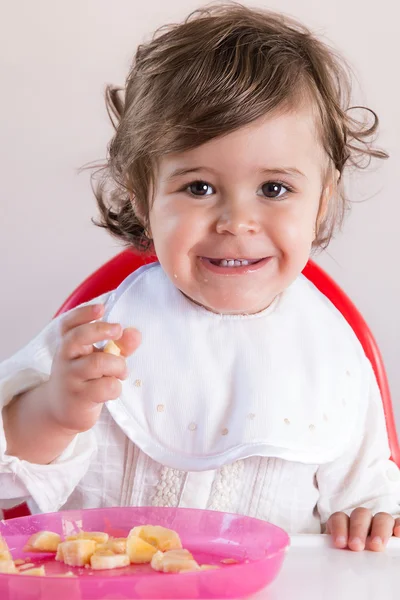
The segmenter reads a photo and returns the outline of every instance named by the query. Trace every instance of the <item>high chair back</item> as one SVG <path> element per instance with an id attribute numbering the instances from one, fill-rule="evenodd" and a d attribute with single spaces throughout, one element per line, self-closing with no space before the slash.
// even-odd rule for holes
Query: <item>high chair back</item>
<path id="1" fill-rule="evenodd" d="M 400 467 L 400 448 L 398 440 L 388 381 L 380 351 L 369 327 L 355 306 L 343 291 L 326 272 L 313 261 L 309 261 L 305 268 L 303 273 L 336 307 L 353 329 L 373 367 L 381 393 L 392 460 Z M 155 257 L 135 255 L 131 250 L 124 250 L 103 265 L 82 282 L 65 301 L 55 315 L 55 317 L 79 305 L 114 289 L 131 273 L 141 266 L 156 261 Z M 22 516 L 30 513 L 26 505 L 21 505 L 8 510 L 4 510 L 4 518 Z"/>

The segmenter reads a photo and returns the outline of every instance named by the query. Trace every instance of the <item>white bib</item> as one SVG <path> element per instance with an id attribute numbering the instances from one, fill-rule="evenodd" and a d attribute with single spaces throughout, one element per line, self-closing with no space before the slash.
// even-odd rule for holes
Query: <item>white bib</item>
<path id="1" fill-rule="evenodd" d="M 187 299 L 168 278 L 159 264 L 155 263 L 138 269 L 122 283 L 122 292 L 108 311 L 107 320 L 135 327 L 142 332 L 142 345 L 128 360 L 129 378 L 122 383 L 122 393 L 119 399 L 107 403 L 108 410 L 127 436 L 154 460 L 172 468 L 188 471 L 216 469 L 227 463 L 255 455 L 280 457 L 287 460 L 319 464 L 333 460 L 343 452 L 350 440 L 359 412 L 363 391 L 362 378 L 363 352 L 350 327 L 329 301 L 301 275 L 268 309 L 255 315 L 222 315 L 213 313 Z"/>

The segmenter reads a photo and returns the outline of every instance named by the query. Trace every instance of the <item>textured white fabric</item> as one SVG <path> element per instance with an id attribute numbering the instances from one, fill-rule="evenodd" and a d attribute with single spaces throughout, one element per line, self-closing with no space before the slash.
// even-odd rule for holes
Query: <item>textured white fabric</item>
<path id="1" fill-rule="evenodd" d="M 108 317 L 141 329 L 144 343 L 129 361 L 131 375 L 119 400 L 108 403 L 94 429 L 76 438 L 58 459 L 48 466 L 33 465 L 5 454 L 6 446 L 2 427 L 0 431 L 0 506 L 28 495 L 41 511 L 123 505 L 188 506 L 237 512 L 272 521 L 292 532 L 318 532 L 332 512 L 364 506 L 398 515 L 400 495 L 398 468 L 389 461 L 389 451 L 381 400 L 372 369 L 352 331 L 334 307 L 302 276 L 269 309 L 255 316 L 231 317 L 216 315 L 192 303 L 178 292 L 157 265 L 135 273 Z M 4 405 L 16 394 L 48 378 L 52 359 L 59 337 L 59 319 L 54 321 L 32 342 L 0 367 L 0 407 Z"/>

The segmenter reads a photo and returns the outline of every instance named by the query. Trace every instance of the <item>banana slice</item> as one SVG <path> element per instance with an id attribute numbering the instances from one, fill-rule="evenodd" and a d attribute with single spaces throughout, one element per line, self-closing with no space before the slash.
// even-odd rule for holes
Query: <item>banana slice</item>
<path id="1" fill-rule="evenodd" d="M 5 574 L 14 574 L 18 573 L 17 567 L 15 565 L 13 560 L 11 559 L 4 559 L 0 560 L 0 573 Z"/>
<path id="2" fill-rule="evenodd" d="M 0 561 L 5 561 L 12 560 L 12 556 L 9 550 L 7 543 L 4 538 L 0 535 Z"/>
<path id="3" fill-rule="evenodd" d="M 128 540 L 130 536 L 137 536 L 153 546 L 158 550 L 165 552 L 169 550 L 182 549 L 182 544 L 178 534 L 174 531 L 160 526 L 153 526 L 149 525 L 145 526 L 134 527 L 129 533 Z"/>
<path id="4" fill-rule="evenodd" d="M 118 356 L 120 356 L 121 352 L 120 348 L 112 341 L 110 339 L 105 345 L 103 349 L 103 352 L 111 354 Z"/>
<path id="5" fill-rule="evenodd" d="M 24 548 L 24 552 L 56 552 L 58 546 L 61 542 L 61 538 L 58 534 L 48 531 L 40 531 L 30 537 Z"/>
<path id="6" fill-rule="evenodd" d="M 96 549 L 96 553 L 98 549 L 99 550 L 110 550 L 116 554 L 126 554 L 127 552 L 126 546 L 127 540 L 126 538 L 110 538 L 106 543 L 97 544 Z"/>
<path id="7" fill-rule="evenodd" d="M 188 551 L 183 549 L 173 550 L 165 552 L 157 551 L 154 555 L 151 562 L 151 567 L 157 571 L 167 573 L 180 573 L 200 570 L 200 566 L 198 564 L 193 558 L 192 554 Z"/>
<path id="8" fill-rule="evenodd" d="M 44 566 L 40 566 L 42 567 L 37 567 L 29 569 L 24 570 L 19 572 L 20 575 L 40 576 L 46 576 L 46 574 Z"/>
<path id="9" fill-rule="evenodd" d="M 63 542 L 59 544 L 55 559 L 73 567 L 80 567 L 90 563 L 90 560 L 96 549 L 96 543 L 94 540 L 84 539 L 78 539 Z"/>
<path id="10" fill-rule="evenodd" d="M 109 539 L 109 534 L 102 532 L 89 532 L 81 531 L 77 534 L 75 534 L 65 537 L 66 541 L 71 541 L 83 539 L 84 540 L 92 540 L 99 544 L 106 544 Z"/>
<path id="11" fill-rule="evenodd" d="M 151 562 L 152 558 L 157 551 L 157 548 L 145 541 L 141 538 L 135 535 L 131 535 L 127 538 L 126 545 L 126 550 L 129 557 L 131 563 L 136 564 L 145 564 Z"/>
<path id="12" fill-rule="evenodd" d="M 90 560 L 90 564 L 93 570 L 99 570 L 112 569 L 119 568 L 129 566 L 130 562 L 129 556 L 126 554 L 115 554 L 110 550 L 98 550 L 91 556 Z"/>

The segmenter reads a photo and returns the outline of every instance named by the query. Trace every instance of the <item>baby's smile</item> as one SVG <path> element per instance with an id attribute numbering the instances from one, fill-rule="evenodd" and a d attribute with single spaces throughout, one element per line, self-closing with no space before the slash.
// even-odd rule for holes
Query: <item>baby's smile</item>
<path id="1" fill-rule="evenodd" d="M 259 270 L 267 264 L 272 257 L 250 258 L 221 258 L 199 257 L 202 266 L 209 271 L 221 275 L 240 275 L 252 273 Z"/>

